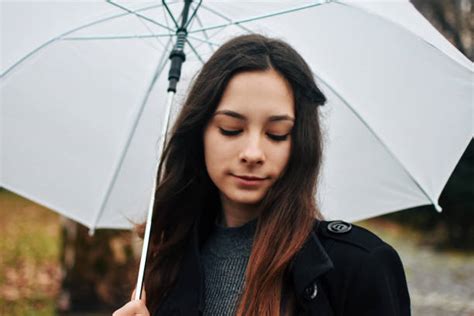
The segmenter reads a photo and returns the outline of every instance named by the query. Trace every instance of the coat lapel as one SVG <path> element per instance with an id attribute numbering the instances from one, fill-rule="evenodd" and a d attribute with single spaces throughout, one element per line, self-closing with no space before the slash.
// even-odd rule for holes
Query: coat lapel
<path id="1" fill-rule="evenodd" d="M 319 277 L 323 274 L 334 268 L 334 266 L 326 251 L 320 241 L 314 230 L 313 230 L 302 248 L 295 257 L 290 265 L 289 271 L 292 277 L 295 293 L 299 297 L 301 297 L 305 289 L 309 286 Z M 319 225 L 319 220 L 316 224 Z"/>

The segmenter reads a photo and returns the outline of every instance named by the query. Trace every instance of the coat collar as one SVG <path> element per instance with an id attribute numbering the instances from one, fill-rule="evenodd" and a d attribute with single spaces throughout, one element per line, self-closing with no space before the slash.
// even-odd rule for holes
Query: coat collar
<path id="1" fill-rule="evenodd" d="M 202 264 L 200 260 L 200 245 L 204 237 L 209 231 L 203 232 L 198 229 L 199 224 L 197 223 L 193 226 L 193 231 L 185 253 L 183 263 L 178 276 L 177 282 L 169 298 L 180 311 L 182 315 L 197 315 L 203 311 L 204 303 L 204 280 Z M 298 296 L 302 296 L 306 287 L 312 283 L 316 279 L 333 268 L 333 264 L 317 235 L 314 228 L 307 240 L 290 264 L 289 271 L 292 279 L 295 292 Z M 317 220 L 315 226 L 320 225 Z"/>
<path id="2" fill-rule="evenodd" d="M 315 232 L 320 223 L 320 222 L 316 220 L 315 227 L 311 232 L 308 238 L 302 248 L 297 254 L 290 265 L 289 270 L 292 277 L 295 293 L 299 296 L 301 296 L 306 288 L 316 279 L 333 268 L 334 266 L 326 251 L 322 245 L 316 233 Z"/>

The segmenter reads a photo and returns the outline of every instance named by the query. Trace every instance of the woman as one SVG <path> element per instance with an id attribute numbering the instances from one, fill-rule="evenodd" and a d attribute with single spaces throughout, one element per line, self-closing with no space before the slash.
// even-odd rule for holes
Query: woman
<path id="1" fill-rule="evenodd" d="M 298 53 L 283 41 L 254 34 L 236 37 L 220 47 L 203 67 L 194 82 L 171 132 L 158 173 L 164 177 L 157 186 L 151 239 L 145 281 L 146 300 L 130 302 L 115 312 L 113 316 L 132 315 L 399 315 L 410 315 L 410 304 L 403 267 L 395 250 L 368 231 L 345 222 L 324 222 L 314 199 L 322 156 L 322 134 L 318 108 L 327 101 L 315 83 L 310 68 Z"/>

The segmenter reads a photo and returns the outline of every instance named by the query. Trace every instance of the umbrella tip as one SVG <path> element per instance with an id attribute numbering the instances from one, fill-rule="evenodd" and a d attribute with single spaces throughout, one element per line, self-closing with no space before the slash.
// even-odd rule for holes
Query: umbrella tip
<path id="1" fill-rule="evenodd" d="M 88 235 L 92 237 L 95 233 L 95 229 L 94 228 L 90 228 L 88 234 Z"/>
<path id="2" fill-rule="evenodd" d="M 442 212 L 442 210 L 441 206 L 437 205 L 439 204 L 434 204 L 434 206 L 437 212 L 440 213 Z"/>

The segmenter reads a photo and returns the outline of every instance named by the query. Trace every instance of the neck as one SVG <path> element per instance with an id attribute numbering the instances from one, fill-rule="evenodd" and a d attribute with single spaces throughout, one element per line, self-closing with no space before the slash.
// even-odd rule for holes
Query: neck
<path id="1" fill-rule="evenodd" d="M 259 215 L 259 206 L 255 204 L 251 204 L 235 203 L 224 198 L 221 198 L 221 208 L 220 225 L 228 227 L 238 227 L 243 225 L 258 217 Z"/>

